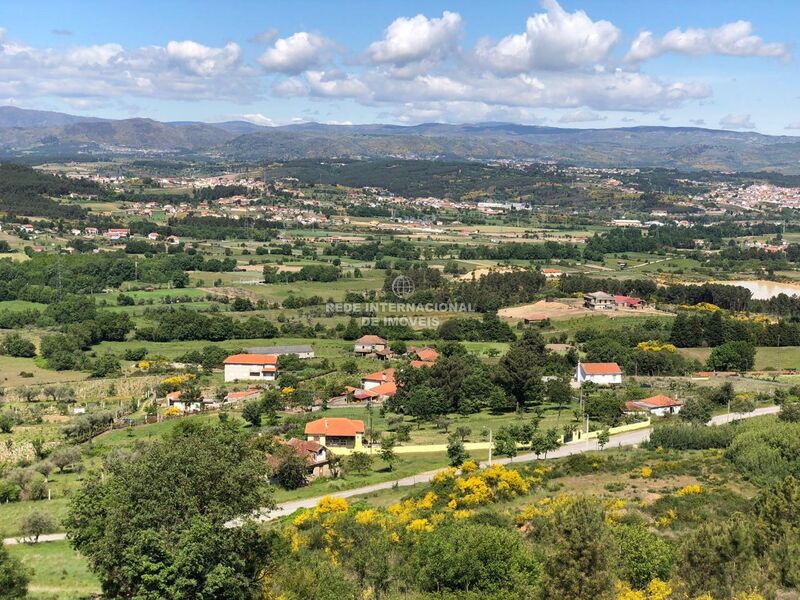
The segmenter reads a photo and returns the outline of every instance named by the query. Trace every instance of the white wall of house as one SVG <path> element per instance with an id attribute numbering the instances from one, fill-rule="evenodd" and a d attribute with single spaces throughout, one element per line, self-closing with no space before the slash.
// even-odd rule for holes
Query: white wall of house
<path id="1" fill-rule="evenodd" d="M 381 385 L 381 382 L 376 381 L 372 380 L 362 380 L 362 388 L 365 390 L 369 390 L 377 387 Z"/>
<path id="2" fill-rule="evenodd" d="M 622 374 L 608 374 L 596 375 L 586 374 L 580 367 L 577 371 L 577 381 L 580 383 L 587 381 L 600 385 L 607 385 L 622 384 Z"/>
<path id="3" fill-rule="evenodd" d="M 226 364 L 224 367 L 224 382 L 230 382 L 238 380 L 261 381 L 275 381 L 277 373 L 275 371 L 267 372 L 263 372 L 265 365 L 233 364 Z"/>
<path id="4" fill-rule="evenodd" d="M 682 408 L 679 404 L 678 406 L 668 407 L 660 407 L 650 410 L 650 415 L 663 416 L 670 414 L 678 414 Z"/>

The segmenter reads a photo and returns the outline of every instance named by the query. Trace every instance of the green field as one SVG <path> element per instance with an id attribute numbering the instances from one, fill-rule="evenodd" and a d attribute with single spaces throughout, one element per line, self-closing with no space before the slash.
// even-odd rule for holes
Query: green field
<path id="1" fill-rule="evenodd" d="M 72 549 L 67 541 L 59 541 L 30 545 L 22 544 L 8 547 L 10 554 L 20 559 L 32 573 L 27 598 L 34 600 L 77 600 L 100 593 L 100 583 L 90 571 L 87 561 L 78 553 Z"/>
<path id="2" fill-rule="evenodd" d="M 755 360 L 755 370 L 777 370 L 800 369 L 800 346 L 791 346 L 787 347 L 758 347 Z M 697 359 L 704 364 L 712 352 L 710 348 L 683 348 L 678 351 L 685 356 Z"/>

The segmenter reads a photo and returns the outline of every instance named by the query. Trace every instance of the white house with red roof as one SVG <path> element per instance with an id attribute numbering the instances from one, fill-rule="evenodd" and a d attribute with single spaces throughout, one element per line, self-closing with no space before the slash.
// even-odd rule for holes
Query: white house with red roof
<path id="1" fill-rule="evenodd" d="M 277 380 L 278 369 L 277 365 L 278 359 L 277 355 L 263 354 L 238 354 L 227 357 L 224 362 L 224 382 L 230 382 L 240 380 L 259 381 L 270 382 Z"/>
<path id="2" fill-rule="evenodd" d="M 580 384 L 587 382 L 591 382 L 600 385 L 616 385 L 622 383 L 622 370 L 616 362 L 600 363 L 587 363 L 579 362 L 576 368 L 576 381 Z"/>
<path id="3" fill-rule="evenodd" d="M 661 416 L 679 413 L 683 404 L 680 400 L 676 400 L 664 395 L 658 395 L 640 400 L 625 402 L 625 408 L 626 412 L 646 412 L 652 415 Z"/>

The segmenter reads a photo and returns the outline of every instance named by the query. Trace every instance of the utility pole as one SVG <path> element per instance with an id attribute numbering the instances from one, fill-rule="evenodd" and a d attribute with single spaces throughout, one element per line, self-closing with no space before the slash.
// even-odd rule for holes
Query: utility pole
<path id="1" fill-rule="evenodd" d="M 492 430 L 493 429 L 489 428 L 489 446 L 488 463 L 490 467 L 492 464 L 493 440 L 492 442 Z"/>

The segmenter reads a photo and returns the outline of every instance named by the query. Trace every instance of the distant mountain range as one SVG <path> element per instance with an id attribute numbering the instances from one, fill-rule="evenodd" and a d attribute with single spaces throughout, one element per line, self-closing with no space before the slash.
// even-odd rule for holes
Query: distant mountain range
<path id="1" fill-rule="evenodd" d="M 331 125 L 311 123 L 266 127 L 243 121 L 208 123 L 190 121 L 164 122 L 140 118 L 116 120 L 77 116 L 55 112 L 28 110 L 7 106 L 0 108 L 0 156 L 164 153 L 257 161 L 305 158 L 335 158 L 523 159 L 605 167 L 666 167 L 684 169 L 754 171 L 771 170 L 800 174 L 800 137 L 763 135 L 757 133 L 683 127 L 638 127 L 595 129 L 575 129 L 499 123 L 487 123 L 454 125 L 430 123 L 413 126 L 383 125 Z"/>

